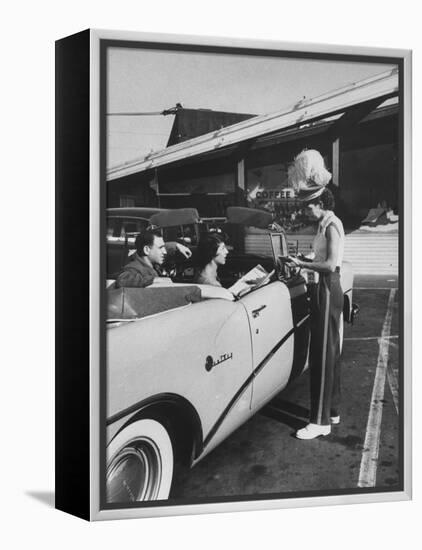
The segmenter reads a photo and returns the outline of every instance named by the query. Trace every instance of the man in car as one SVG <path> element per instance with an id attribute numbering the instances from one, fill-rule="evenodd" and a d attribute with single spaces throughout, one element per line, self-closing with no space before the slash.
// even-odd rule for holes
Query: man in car
<path id="1" fill-rule="evenodd" d="M 163 272 L 162 268 L 167 257 L 173 259 L 178 250 L 185 258 L 189 258 L 192 254 L 189 248 L 181 244 L 175 242 L 165 243 L 159 232 L 154 230 L 146 230 L 137 237 L 135 244 L 136 252 L 131 258 L 128 264 L 126 264 L 116 279 L 116 288 L 123 287 L 146 287 L 150 285 L 158 278 L 169 276 Z"/>

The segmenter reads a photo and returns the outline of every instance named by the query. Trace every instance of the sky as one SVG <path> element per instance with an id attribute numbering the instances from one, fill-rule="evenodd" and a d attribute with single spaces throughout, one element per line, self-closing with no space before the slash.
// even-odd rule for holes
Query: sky
<path id="1" fill-rule="evenodd" d="M 119 48 L 109 48 L 108 53 L 108 113 L 160 112 L 181 103 L 185 108 L 202 108 L 232 112 L 255 114 L 265 114 L 278 111 L 294 104 L 304 97 L 311 98 L 388 70 L 393 66 L 382 64 L 294 59 L 225 54 L 180 52 Z M 114 166 L 164 148 L 175 117 L 171 116 L 108 116 L 108 166 Z"/>

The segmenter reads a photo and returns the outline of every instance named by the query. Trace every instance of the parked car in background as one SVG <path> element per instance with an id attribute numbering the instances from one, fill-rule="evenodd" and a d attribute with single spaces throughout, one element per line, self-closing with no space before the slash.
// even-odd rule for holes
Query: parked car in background
<path id="1" fill-rule="evenodd" d="M 106 209 L 106 235 L 107 257 L 107 279 L 115 278 L 122 266 L 126 264 L 130 254 L 135 250 L 135 240 L 137 235 L 148 227 L 151 216 L 165 210 L 157 208 L 137 207 L 117 207 Z"/>
<path id="2" fill-rule="evenodd" d="M 310 336 L 307 284 L 299 269 L 283 258 L 288 254 L 284 232 L 267 230 L 272 216 L 262 211 L 234 207 L 228 210 L 225 230 L 233 232 L 232 250 L 221 273 L 222 286 L 229 287 L 258 264 L 272 274 L 237 297 L 223 297 L 197 301 L 191 298 L 204 285 L 193 285 L 191 265 L 185 261 L 177 268 L 177 281 L 140 288 L 113 289 L 108 292 L 107 364 L 107 446 L 106 492 L 108 504 L 167 499 L 171 491 L 172 479 L 178 475 L 178 468 L 193 466 L 307 368 Z M 351 322 L 353 276 L 347 265 L 341 274 L 344 293 L 344 319 Z M 156 213 L 163 231 L 177 220 L 177 227 L 191 224 L 193 212 L 178 212 Z"/>

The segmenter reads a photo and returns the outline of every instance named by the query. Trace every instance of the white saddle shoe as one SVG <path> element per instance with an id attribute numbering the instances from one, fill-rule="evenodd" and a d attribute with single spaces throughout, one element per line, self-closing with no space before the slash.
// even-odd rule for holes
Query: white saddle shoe
<path id="1" fill-rule="evenodd" d="M 316 438 L 316 437 L 329 435 L 331 431 L 331 425 L 322 425 L 310 423 L 305 427 L 300 429 L 296 432 L 296 436 L 298 439 L 307 440 Z"/>

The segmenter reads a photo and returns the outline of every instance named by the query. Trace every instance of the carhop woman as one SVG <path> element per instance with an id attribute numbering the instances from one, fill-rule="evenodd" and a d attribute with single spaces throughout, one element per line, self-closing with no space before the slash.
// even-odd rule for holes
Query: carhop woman
<path id="1" fill-rule="evenodd" d="M 332 176 L 325 167 L 323 158 L 317 150 L 305 150 L 296 157 L 294 163 L 289 170 L 289 180 L 298 191 L 298 198 L 302 200 L 308 217 L 319 223 L 313 245 L 313 257 L 311 261 L 307 258 L 294 258 L 295 262 L 301 267 L 313 270 L 319 274 L 319 281 L 311 289 L 311 329 L 310 362 L 311 396 L 310 421 L 308 425 L 295 433 L 298 439 L 312 439 L 316 437 L 328 435 L 331 431 L 331 424 L 338 424 L 340 420 L 339 404 L 340 396 L 340 320 L 343 309 L 343 294 L 340 284 L 340 273 L 344 249 L 344 229 L 341 221 L 334 213 L 334 196 L 326 187 Z"/>

